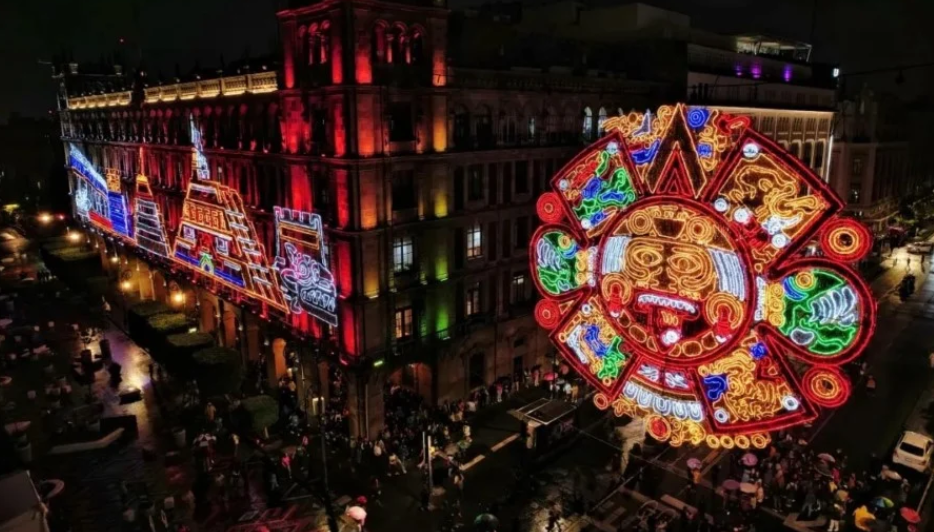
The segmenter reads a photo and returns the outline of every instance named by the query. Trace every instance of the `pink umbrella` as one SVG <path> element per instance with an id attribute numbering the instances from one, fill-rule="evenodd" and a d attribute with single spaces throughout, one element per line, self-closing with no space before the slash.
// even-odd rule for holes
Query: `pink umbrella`
<path id="1" fill-rule="evenodd" d="M 740 482 L 733 479 L 728 479 L 721 485 L 725 490 L 732 491 L 737 490 L 740 486 Z"/>
<path id="2" fill-rule="evenodd" d="M 750 453 L 746 453 L 746 454 L 742 456 L 741 461 L 743 464 L 750 467 L 755 466 L 758 462 L 758 458 L 754 454 Z"/>
<path id="3" fill-rule="evenodd" d="M 346 511 L 346 515 L 355 521 L 359 523 L 363 523 L 365 521 L 367 514 L 363 508 L 359 506 L 350 506 Z"/>
<path id="4" fill-rule="evenodd" d="M 543 378 L 544 381 L 548 382 L 556 380 L 557 376 L 555 372 L 549 372 L 544 375 Z"/>
<path id="5" fill-rule="evenodd" d="M 688 468 L 693 470 L 694 469 L 700 469 L 702 465 L 702 463 L 699 459 L 695 458 L 689 458 L 686 463 Z"/>

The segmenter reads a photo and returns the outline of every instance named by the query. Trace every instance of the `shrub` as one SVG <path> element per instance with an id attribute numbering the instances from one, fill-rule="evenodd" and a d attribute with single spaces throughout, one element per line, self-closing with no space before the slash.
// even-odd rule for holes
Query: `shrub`
<path id="1" fill-rule="evenodd" d="M 274 398 L 265 395 L 260 395 L 245 399 L 240 403 L 254 431 L 266 434 L 267 429 L 278 421 L 278 405 Z"/>
<path id="2" fill-rule="evenodd" d="M 172 311 L 167 306 L 160 302 L 156 301 L 145 301 L 133 304 L 128 311 L 142 318 L 148 318 L 155 315 L 168 313 Z"/>
<path id="3" fill-rule="evenodd" d="M 189 322 L 188 318 L 184 314 L 176 313 L 167 313 L 165 314 L 159 314 L 148 318 L 147 323 L 152 330 L 157 332 L 164 333 L 176 332 L 187 327 Z"/>
<path id="4" fill-rule="evenodd" d="M 98 252 L 91 250 L 85 250 L 79 247 L 65 247 L 63 248 L 53 249 L 48 251 L 49 254 L 58 259 L 64 262 L 74 262 L 92 259 L 98 257 Z"/>
<path id="5" fill-rule="evenodd" d="M 186 348 L 207 347 L 214 343 L 213 337 L 210 333 L 197 332 L 195 333 L 188 333 L 174 334 L 167 337 L 166 341 L 169 347 L 180 348 Z"/>
<path id="6" fill-rule="evenodd" d="M 223 395 L 237 391 L 241 388 L 242 374 L 241 354 L 237 351 L 229 348 L 219 347 L 212 347 L 195 352 L 193 356 L 193 370 L 194 376 L 203 395 L 207 397 Z"/>

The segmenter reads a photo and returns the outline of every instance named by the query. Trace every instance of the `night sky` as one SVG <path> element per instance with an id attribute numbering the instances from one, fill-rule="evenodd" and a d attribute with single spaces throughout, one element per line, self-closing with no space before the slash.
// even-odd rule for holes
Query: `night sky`
<path id="1" fill-rule="evenodd" d="M 276 10 L 287 2 L 279 0 L 0 0 L 0 64 L 3 74 L 0 86 L 0 122 L 12 111 L 31 116 L 46 113 L 54 106 L 54 87 L 49 77 L 51 67 L 39 63 L 68 48 L 78 61 L 96 61 L 119 49 L 130 65 L 141 55 L 150 75 L 174 76 L 176 63 L 185 72 L 198 62 L 205 67 L 218 65 L 221 55 L 227 61 L 239 60 L 247 51 L 254 56 L 275 51 L 277 38 Z M 928 23 L 934 19 L 934 3 L 929 0 L 816 0 L 817 15 L 813 40 L 811 32 L 815 0 L 653 0 L 648 3 L 690 14 L 693 26 L 725 33 L 762 33 L 814 43 L 816 61 L 838 63 L 844 73 L 934 61 L 934 43 Z M 905 84 L 895 87 L 895 72 L 849 80 L 851 88 L 866 81 L 880 90 L 897 89 L 909 98 L 934 85 L 934 68 L 904 72 Z M 481 1 L 451 0 L 452 6 L 479 5 Z M 613 0 L 598 0 L 603 5 Z"/>

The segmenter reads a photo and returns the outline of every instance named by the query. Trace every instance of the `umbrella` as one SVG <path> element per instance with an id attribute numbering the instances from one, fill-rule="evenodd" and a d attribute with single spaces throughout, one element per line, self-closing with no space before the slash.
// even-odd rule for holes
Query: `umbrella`
<path id="1" fill-rule="evenodd" d="M 827 453 L 821 453 L 816 457 L 822 461 L 829 463 L 835 463 L 836 459 L 831 455 Z"/>
<path id="2" fill-rule="evenodd" d="M 891 508 L 895 505 L 892 500 L 886 497 L 878 497 L 873 500 L 873 506 L 879 508 Z"/>
<path id="3" fill-rule="evenodd" d="M 728 479 L 721 485 L 725 490 L 732 491 L 737 490 L 740 486 L 740 482 L 733 479 Z"/>
<path id="4" fill-rule="evenodd" d="M 891 469 L 883 468 L 882 473 L 881 471 L 881 476 L 889 480 L 897 481 L 902 480 L 901 475 L 896 471 Z"/>
<path id="5" fill-rule="evenodd" d="M 758 462 L 758 458 L 754 454 L 750 453 L 746 453 L 746 454 L 742 456 L 741 461 L 744 465 L 749 466 L 755 466 Z"/>
<path id="6" fill-rule="evenodd" d="M 828 465 L 822 462 L 815 468 L 816 472 L 823 476 L 828 477 L 832 477 L 833 475 Z"/>
<path id="7" fill-rule="evenodd" d="M 757 489 L 757 485 L 747 482 L 741 483 L 739 488 L 742 493 L 748 494 L 752 494 L 756 493 Z"/>
<path id="8" fill-rule="evenodd" d="M 699 459 L 695 458 L 691 458 L 687 460 L 687 467 L 690 469 L 700 469 L 702 465 L 702 463 Z"/>
<path id="9" fill-rule="evenodd" d="M 849 496 L 849 495 L 848 491 L 842 489 L 837 491 L 835 494 L 836 499 L 840 501 L 844 501 L 848 500 Z"/>
<path id="10" fill-rule="evenodd" d="M 476 517 L 473 524 L 476 530 L 484 532 L 493 532 L 499 527 L 499 521 L 497 517 L 488 513 L 481 514 Z"/>
<path id="11" fill-rule="evenodd" d="M 865 531 L 868 531 L 870 526 L 871 522 L 875 520 L 875 516 L 869 511 L 865 505 L 859 507 L 853 512 L 854 522 L 857 529 Z"/>
<path id="12" fill-rule="evenodd" d="M 352 506 L 346 509 L 346 515 L 355 521 L 361 523 L 365 521 L 367 514 L 363 508 L 359 506 Z"/>
<path id="13" fill-rule="evenodd" d="M 916 524 L 920 522 L 921 518 L 918 512 L 911 508 L 907 507 L 902 507 L 899 512 L 901 516 L 907 523 L 912 524 Z"/>
<path id="14" fill-rule="evenodd" d="M 543 380 L 546 382 L 554 381 L 557 377 L 556 373 L 552 372 L 548 372 L 550 373 L 546 373 L 543 377 Z M 488 514 L 482 514 L 485 515 L 490 515 Z"/>

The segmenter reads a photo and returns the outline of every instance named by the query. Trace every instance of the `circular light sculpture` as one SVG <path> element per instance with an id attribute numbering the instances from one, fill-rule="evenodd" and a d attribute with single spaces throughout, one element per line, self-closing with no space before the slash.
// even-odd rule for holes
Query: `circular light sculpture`
<path id="1" fill-rule="evenodd" d="M 571 161 L 552 178 L 552 191 L 543 194 L 537 204 L 542 224 L 530 243 L 531 270 L 542 297 L 534 312 L 538 323 L 549 332 L 565 361 L 597 388 L 596 405 L 617 414 L 644 417 L 648 434 L 672 445 L 705 443 L 714 448 L 761 448 L 769 444 L 769 432 L 815 419 L 819 407 L 837 407 L 847 399 L 851 385 L 837 367 L 860 355 L 875 327 L 875 305 L 869 289 L 849 265 L 867 254 L 873 237 L 860 223 L 838 216 L 844 205 L 818 176 L 768 138 L 752 130 L 747 119 L 704 108 L 678 105 L 609 119 L 604 123 L 605 136 Z M 821 256 L 805 256 L 804 251 L 819 241 Z"/>

